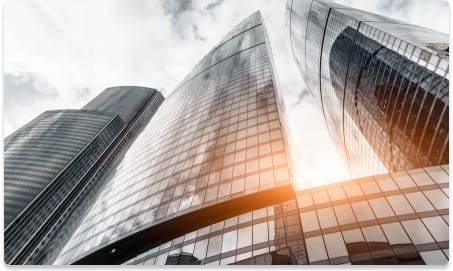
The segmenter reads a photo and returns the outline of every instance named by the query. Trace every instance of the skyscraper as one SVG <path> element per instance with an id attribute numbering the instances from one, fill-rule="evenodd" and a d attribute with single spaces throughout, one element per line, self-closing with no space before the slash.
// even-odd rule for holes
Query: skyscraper
<path id="1" fill-rule="evenodd" d="M 352 176 L 362 176 L 394 171 L 444 164 L 449 163 L 448 154 L 448 89 L 449 85 L 448 42 L 448 35 L 381 16 L 319 0 L 288 0 L 287 5 L 287 14 L 293 55 L 304 78 L 307 87 L 321 107 L 329 133 L 345 159 Z"/>
<path id="2" fill-rule="evenodd" d="M 80 110 L 57 110 L 45 112 L 5 139 L 5 187 L 5 261 L 12 264 L 45 262 L 52 258 L 70 235 L 70 228 L 78 225 L 84 210 L 90 204 L 90 199 L 102 185 L 101 176 L 123 153 L 127 145 L 131 143 L 133 136 L 153 115 L 163 100 L 162 94 L 153 89 L 134 87 L 115 87 L 106 90 Z"/>
<path id="3" fill-rule="evenodd" d="M 88 198 L 88 202 L 63 220 L 73 222 L 53 238 L 59 246 L 51 251 L 43 250 L 28 257 L 26 263 L 81 264 L 215 265 L 238 264 L 445 264 L 448 260 L 448 164 L 382 174 L 294 192 L 289 152 L 291 143 L 287 137 L 284 107 L 275 81 L 271 49 L 260 12 L 256 12 L 240 23 L 193 68 L 165 101 L 150 121 L 136 122 L 136 129 L 143 130 L 134 141 L 127 141 L 124 152 L 105 168 L 96 183 L 104 184 L 98 193 L 80 196 L 73 206 Z M 127 122 L 136 111 L 124 107 L 141 108 L 144 93 L 129 96 L 134 90 L 118 91 L 104 92 L 86 106 L 84 110 L 100 110 L 107 114 L 112 113 Z M 321 79 L 320 74 L 305 74 L 309 80 Z M 341 41 L 331 41 L 333 48 L 344 46 Z M 28 249 L 39 249 L 39 245 L 29 244 Z M 334 77 L 340 71 L 330 68 Z M 374 159 L 379 159 L 377 151 L 372 153 Z M 347 150 L 355 144 L 341 146 Z M 377 165 L 385 170 L 384 161 Z M 344 61 L 339 54 L 334 60 Z M 367 143 L 369 151 L 376 147 Z M 326 62 L 333 67 L 340 64 Z M 331 84 L 338 86 L 337 78 Z M 373 41 L 365 40 L 372 47 Z M 349 9 L 350 13 L 362 14 Z"/>
<path id="4" fill-rule="evenodd" d="M 247 212 L 275 204 L 279 205 L 278 215 L 283 218 L 283 209 L 281 202 L 291 201 L 295 211 L 296 205 L 289 166 L 280 99 L 274 83 L 272 62 L 269 45 L 260 13 L 256 12 L 237 26 L 193 68 L 167 99 L 148 126 L 133 144 L 111 176 L 108 183 L 86 217 L 63 250 L 55 263 L 122 263 L 177 237 Z M 304 263 L 304 251 L 297 212 L 293 211 L 293 218 L 290 225 L 284 220 L 269 226 L 269 231 L 274 232 L 274 226 L 279 228 L 278 240 L 268 238 L 267 214 L 262 214 L 259 226 L 252 226 L 250 217 L 245 220 L 250 226 L 239 234 L 245 238 L 235 262 L 252 257 L 257 249 L 264 251 L 279 251 L 283 248 L 292 248 L 290 255 Z M 167 257 L 161 259 L 160 263 L 208 263 L 214 258 L 220 260 L 222 239 L 217 236 L 210 241 L 206 240 L 189 249 L 173 253 Z M 227 251 L 234 256 L 236 252 L 236 244 L 230 243 L 231 248 Z M 253 237 L 260 238 L 252 243 L 247 241 Z"/>

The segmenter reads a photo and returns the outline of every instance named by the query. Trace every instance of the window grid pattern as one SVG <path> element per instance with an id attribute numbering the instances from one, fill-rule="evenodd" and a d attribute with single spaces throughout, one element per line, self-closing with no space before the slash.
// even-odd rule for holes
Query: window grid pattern
<path id="1" fill-rule="evenodd" d="M 122 120 L 127 122 L 127 126 L 124 126 L 115 141 L 111 140 L 111 148 L 108 152 L 107 158 L 96 169 L 96 171 L 90 180 L 71 202 L 64 211 L 52 225 L 45 236 L 41 238 L 40 243 L 36 245 L 32 253 L 26 260 L 25 264 L 49 264 L 54 262 L 54 261 L 81 221 L 92 203 L 100 188 L 102 188 L 108 178 L 108 170 L 121 159 L 121 156 L 133 142 L 137 135 L 143 128 L 143 124 L 149 121 L 162 103 L 164 99 L 160 93 L 152 89 L 139 87 L 113 87 L 104 91 L 84 108 L 99 109 L 103 112 L 118 113 Z"/>
<path id="2" fill-rule="evenodd" d="M 321 106 L 330 135 L 344 158 L 352 176 L 357 177 L 379 174 L 388 171 L 396 171 L 448 163 L 448 91 L 449 81 L 448 50 L 448 36 L 444 34 L 362 11 L 346 8 L 319 0 L 306 1 L 302 4 L 292 1 L 289 7 L 291 43 L 294 56 L 309 90 Z"/>
<path id="3" fill-rule="evenodd" d="M 22 209 L 29 215 L 11 226 L 5 234 L 5 258 L 8 262 L 29 239 L 57 205 L 69 192 L 99 157 L 124 126 L 124 122 L 118 117 L 100 112 L 83 110 L 66 110 L 62 111 L 47 111 L 6 139 L 5 154 L 5 163 L 12 165 L 10 157 L 14 157 L 16 153 L 27 153 L 30 158 L 29 162 L 34 163 L 36 167 L 29 166 L 32 171 L 23 171 L 22 175 L 27 182 L 20 182 L 18 178 L 11 177 L 5 172 L 5 190 L 14 192 L 10 194 L 5 193 L 5 199 L 11 195 L 17 201 L 17 195 L 27 195 L 27 199 L 21 199 Z M 51 146 L 56 151 L 66 154 L 62 149 L 71 150 L 70 154 L 59 167 L 52 175 L 43 176 L 39 174 L 33 175 L 48 168 L 42 165 L 42 160 L 31 160 L 35 158 L 45 159 L 48 155 L 53 156 L 53 151 L 50 155 L 46 150 Z M 46 194 L 49 188 L 57 189 L 58 193 Z M 24 203 L 29 203 L 34 200 L 33 204 L 25 209 Z M 28 146 L 35 146 L 36 150 L 31 152 Z M 13 189 L 15 187 L 21 188 L 21 193 Z M 23 157 L 23 161 L 27 164 L 27 158 Z M 86 133 L 92 137 L 85 138 Z M 91 134 L 86 131 L 91 128 Z M 4 208 L 10 210 L 8 205 Z M 61 150 L 58 146 L 62 146 Z"/>
<path id="4" fill-rule="evenodd" d="M 290 174 L 288 169 L 286 151 L 273 84 L 271 66 L 264 38 L 262 25 L 257 25 L 227 41 L 228 46 L 220 45 L 211 53 L 218 62 L 204 60 L 200 63 L 209 63 L 206 69 L 196 67 L 202 71 L 192 77 L 188 76 L 176 91 L 166 101 L 127 153 L 124 159 L 118 166 L 111 180 L 61 254 L 57 262 L 66 262 L 97 247 L 105 245 L 126 235 L 132 231 L 162 222 L 182 214 L 234 198 L 279 186 L 290 184 Z"/>
<path id="5" fill-rule="evenodd" d="M 304 259 L 303 244 L 300 243 L 302 234 L 300 230 L 300 224 L 295 200 L 281 203 L 238 215 L 187 234 L 181 236 L 141 254 L 125 263 L 135 265 L 161 265 L 170 264 L 171 259 L 183 254 L 193 256 L 192 261 L 185 264 L 218 265 L 225 265 L 253 259 L 255 260 L 254 264 L 267 264 L 263 262 L 256 262 L 256 259 L 263 259 L 263 255 L 285 248 L 289 247 L 293 258 Z M 302 253 L 297 253 L 300 249 Z"/>
<path id="6" fill-rule="evenodd" d="M 448 260 L 448 230 L 449 226 L 448 213 L 449 202 L 448 193 L 448 177 L 447 165 L 374 176 L 297 192 L 297 197 L 301 221 L 308 257 L 310 264 L 342 264 L 346 263 L 359 264 L 398 264 L 400 260 L 410 260 L 410 256 L 418 255 L 427 264 L 445 264 Z M 434 253 L 437 258 L 428 257 Z M 415 260 L 412 264 L 423 262 Z"/>

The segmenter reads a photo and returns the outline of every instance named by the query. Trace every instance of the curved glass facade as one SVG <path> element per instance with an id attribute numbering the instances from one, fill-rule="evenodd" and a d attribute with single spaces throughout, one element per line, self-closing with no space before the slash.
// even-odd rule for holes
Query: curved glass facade
<path id="1" fill-rule="evenodd" d="M 187 221 L 198 214 L 204 215 L 202 221 L 190 222 L 208 224 L 222 220 L 220 215 L 241 210 L 266 201 L 273 196 L 264 197 L 265 192 L 280 188 L 274 196 L 281 198 L 291 197 L 291 175 L 288 168 L 287 153 L 280 115 L 280 109 L 273 80 L 273 73 L 266 36 L 259 11 L 238 25 L 225 39 L 200 61 L 166 101 L 126 154 L 122 162 L 111 173 L 109 182 L 55 263 L 83 263 L 85 259 L 96 260 L 124 261 L 157 245 L 169 236 L 164 236 L 162 224 L 174 229 L 172 234 L 186 234 L 192 224 Z M 134 242 L 143 242 L 142 246 L 137 243 L 133 246 L 128 242 L 141 232 L 144 234 Z M 147 231 L 162 230 L 151 238 Z M 187 227 L 178 227 L 179 223 L 185 223 Z"/>
<path id="2" fill-rule="evenodd" d="M 448 163 L 448 35 L 397 21 L 377 15 L 321 1 L 304 1 L 288 0 L 287 11 L 293 55 L 309 90 L 321 106 L 330 135 L 344 158 L 352 176 L 361 176 Z"/>
<path id="3" fill-rule="evenodd" d="M 25 245 L 35 233 L 37 227 L 45 222 L 57 203 L 62 201 L 100 156 L 125 125 L 120 118 L 114 115 L 93 111 L 69 110 L 62 111 L 47 111 L 10 136 L 5 141 L 5 259 L 8 263 Z"/>
<path id="4" fill-rule="evenodd" d="M 120 119 L 113 120 L 115 115 L 92 111 L 63 110 L 61 111 L 49 111 L 45 112 L 23 127 L 5 139 L 4 151 L 5 159 L 5 192 L 5 213 L 4 220 L 6 228 L 36 196 L 61 172 L 72 159 L 88 145 L 107 125 L 114 120 L 116 128 L 110 133 L 110 137 L 114 136 L 116 131 L 124 125 Z M 42 161 L 46 161 L 45 166 Z"/>

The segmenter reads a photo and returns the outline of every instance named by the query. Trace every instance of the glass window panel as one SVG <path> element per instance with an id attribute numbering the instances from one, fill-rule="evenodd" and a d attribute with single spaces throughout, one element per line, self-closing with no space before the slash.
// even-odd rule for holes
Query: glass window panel
<path id="1" fill-rule="evenodd" d="M 329 198 L 327 192 L 325 190 L 322 190 L 318 191 L 314 191 L 313 194 L 313 199 L 315 203 L 316 204 L 320 204 L 324 203 L 329 202 Z"/>
<path id="2" fill-rule="evenodd" d="M 327 253 L 321 236 L 315 236 L 317 237 L 306 238 L 305 241 L 307 249 L 308 257 L 310 262 L 314 262 L 327 259 Z"/>
<path id="3" fill-rule="evenodd" d="M 317 230 L 321 229 L 319 227 L 317 218 L 316 213 L 315 211 L 310 211 L 308 212 L 301 213 L 301 219 L 303 231 L 306 232 Z"/>
<path id="4" fill-rule="evenodd" d="M 214 232 L 218 231 L 222 229 L 223 229 L 224 222 L 222 221 L 217 223 L 216 223 L 212 225 L 211 225 L 210 229 L 211 227 L 210 231 L 211 233 Z"/>
<path id="5" fill-rule="evenodd" d="M 402 215 L 411 213 L 415 213 L 414 212 L 412 208 L 406 199 L 403 195 L 392 195 L 394 196 L 390 196 L 386 197 L 390 204 L 393 209 L 397 215 Z"/>
<path id="6" fill-rule="evenodd" d="M 329 186 L 328 188 L 328 191 L 331 201 L 335 201 L 340 200 L 346 198 L 346 196 L 341 185 L 337 185 L 333 186 Z"/>
<path id="7" fill-rule="evenodd" d="M 425 168 L 425 169 L 435 182 L 440 183 L 448 183 L 449 181 L 449 177 L 441 167 L 439 167 L 435 166 L 437 167 Z"/>
<path id="8" fill-rule="evenodd" d="M 317 212 L 321 227 L 324 228 L 326 228 L 336 226 L 338 225 L 332 208 L 330 207 L 327 208 L 319 209 Z"/>
<path id="9" fill-rule="evenodd" d="M 209 239 L 208 249 L 207 253 L 207 257 L 209 257 L 215 255 L 220 254 L 221 247 L 222 241 L 222 237 L 221 235 L 217 235 L 210 238 Z"/>
<path id="10" fill-rule="evenodd" d="M 422 218 L 422 220 L 428 229 L 429 231 L 436 240 L 437 242 L 448 241 L 449 239 L 449 230 L 448 226 L 441 217 L 438 216 L 434 217 Z"/>
<path id="11" fill-rule="evenodd" d="M 354 183 L 350 183 L 345 185 L 344 184 L 344 189 L 348 197 L 353 197 L 362 196 L 363 194 L 358 184 Z"/>
<path id="12" fill-rule="evenodd" d="M 393 177 L 397 183 L 400 188 L 403 189 L 412 187 L 416 187 L 416 185 L 413 181 L 406 173 L 402 172 L 398 173 L 392 173 Z"/>
<path id="13" fill-rule="evenodd" d="M 349 204 L 342 204 L 344 205 L 340 205 L 334 206 L 335 212 L 338 220 L 341 226 L 342 225 L 351 223 L 355 223 L 356 221 L 355 217 Z"/>
<path id="14" fill-rule="evenodd" d="M 314 204 L 313 201 L 312 197 L 310 193 L 304 193 L 306 194 L 301 194 L 297 196 L 299 208 L 303 208 L 311 206 Z"/>
<path id="15" fill-rule="evenodd" d="M 441 250 L 436 250 L 432 251 L 426 251 L 420 252 L 420 255 L 425 263 L 425 264 L 430 265 L 443 265 L 448 264 L 448 260 L 442 252 Z"/>
<path id="16" fill-rule="evenodd" d="M 427 230 L 423 224 L 419 219 L 415 219 L 415 220 L 402 221 L 402 224 L 414 244 L 418 245 L 419 244 L 429 243 L 434 242 L 434 241 Z"/>
<path id="17" fill-rule="evenodd" d="M 336 232 L 337 233 L 326 234 L 324 235 L 324 239 L 327 250 L 330 259 L 331 258 L 340 257 L 348 255 L 347 250 L 342 237 L 340 233 Z"/>
<path id="18" fill-rule="evenodd" d="M 259 249 L 256 250 L 253 250 L 253 251 L 252 255 L 255 256 L 261 255 L 267 253 L 269 253 L 269 248 L 267 247 Z M 262 265 L 265 263 L 263 262 L 259 262 L 258 259 L 262 259 L 263 258 L 259 257 L 255 259 L 257 260 L 256 264 L 258 265 Z"/>
<path id="19" fill-rule="evenodd" d="M 392 216 L 394 216 L 394 214 L 392 210 L 387 202 L 384 198 L 378 198 L 376 199 L 370 199 L 369 202 L 377 217 L 380 218 Z"/>
<path id="20" fill-rule="evenodd" d="M 194 248 L 193 256 L 194 256 L 200 260 L 206 258 L 206 251 L 208 247 L 208 241 L 206 238 L 205 240 L 197 241 L 195 244 L 195 250 Z"/>
<path id="21" fill-rule="evenodd" d="M 251 193 L 255 191 L 259 186 L 259 176 L 257 175 L 246 176 L 246 185 L 245 190 L 246 188 L 246 193 L 249 192 Z"/>
<path id="22" fill-rule="evenodd" d="M 226 220 L 225 221 L 225 228 L 226 228 L 237 225 L 238 223 L 238 216 L 236 216 L 231 218 L 230 218 Z"/>
<path id="23" fill-rule="evenodd" d="M 385 175 L 381 175 L 375 176 L 375 180 L 376 179 L 378 184 L 382 191 L 388 191 L 397 190 L 398 188 L 397 186 L 392 179 L 389 174 L 383 174 Z"/>
<path id="24" fill-rule="evenodd" d="M 205 198 L 205 202 L 208 202 L 212 200 L 215 200 L 217 197 L 218 186 L 214 186 L 214 187 L 207 189 Z"/>
<path id="25" fill-rule="evenodd" d="M 237 179 L 232 182 L 232 186 L 231 191 L 232 194 L 244 191 L 244 180 L 242 177 L 241 179 Z"/>
<path id="26" fill-rule="evenodd" d="M 368 181 L 364 181 L 360 182 L 360 185 L 365 193 L 368 194 L 372 194 L 381 192 L 375 181 L 374 181 L 370 176 Z M 369 181 L 370 180 L 372 181 Z"/>
<path id="27" fill-rule="evenodd" d="M 252 214 L 253 213 L 250 212 L 246 213 L 239 215 L 239 224 L 247 222 L 252 221 Z"/>
<path id="28" fill-rule="evenodd" d="M 195 245 L 195 243 L 192 243 L 192 244 L 184 246 L 183 248 L 182 246 L 182 252 L 193 254 Z"/>
<path id="29" fill-rule="evenodd" d="M 285 167 L 281 167 L 283 168 L 279 168 L 275 170 L 274 169 L 275 177 L 275 182 L 289 181 L 289 176 L 288 169 Z"/>
<path id="30" fill-rule="evenodd" d="M 267 222 L 262 222 L 264 223 L 261 223 L 253 225 L 253 244 L 256 244 L 269 241 L 268 240 L 268 233 Z"/>
<path id="31" fill-rule="evenodd" d="M 385 236 L 379 226 L 369 226 L 371 227 L 366 227 L 362 228 L 363 233 L 365 238 L 367 242 L 387 242 Z"/>
<path id="32" fill-rule="evenodd" d="M 407 236 L 404 230 L 400 224 L 400 223 L 396 222 L 394 223 L 382 224 L 382 227 L 385 233 L 390 244 L 390 245 L 399 244 L 407 244 L 411 243 L 410 239 Z"/>
<path id="33" fill-rule="evenodd" d="M 236 262 L 252 257 L 252 252 L 250 251 L 251 252 L 247 252 L 240 254 L 239 253 L 236 257 Z"/>
<path id="34" fill-rule="evenodd" d="M 343 231 L 343 236 L 346 243 L 364 242 L 365 241 L 361 232 L 360 229 L 355 229 L 351 230 Z"/>
<path id="35" fill-rule="evenodd" d="M 250 226 L 241 228 L 238 229 L 238 233 L 237 248 L 247 247 L 246 246 L 252 245 L 252 227 Z"/>
<path id="36" fill-rule="evenodd" d="M 230 231 L 223 234 L 222 247 L 222 253 L 236 249 L 237 231 L 238 230 L 233 230 L 235 231 Z"/>
<path id="37" fill-rule="evenodd" d="M 409 201 L 414 209 L 418 212 L 421 212 L 435 210 L 426 198 L 421 192 L 415 192 L 413 193 L 407 193 L 406 196 Z"/>
<path id="38" fill-rule="evenodd" d="M 370 220 L 375 218 L 373 214 L 371 209 L 366 201 L 362 201 L 358 202 L 350 203 L 356 216 L 359 221 L 363 221 Z"/>
<path id="39" fill-rule="evenodd" d="M 261 208 L 263 209 L 255 210 L 254 210 L 252 214 L 253 214 L 253 220 L 255 220 L 266 217 L 267 215 L 267 209 L 265 208 Z"/>
<path id="40" fill-rule="evenodd" d="M 210 226 L 206 226 L 208 227 L 205 227 L 201 229 L 198 230 L 197 237 L 198 237 L 208 234 L 210 231 Z"/>
<path id="41" fill-rule="evenodd" d="M 190 233 L 189 233 L 185 235 L 184 239 L 185 241 L 190 240 L 196 238 L 197 235 L 197 231 L 195 231 Z"/>
<path id="42" fill-rule="evenodd" d="M 448 209 L 449 207 L 449 200 L 445 194 L 439 189 L 434 189 L 436 190 L 431 190 L 423 191 L 423 192 L 428 198 L 437 210 L 438 209 Z"/>
<path id="43" fill-rule="evenodd" d="M 433 182 L 429 176 L 425 173 L 423 169 L 416 169 L 414 170 L 409 170 L 408 172 L 412 178 L 418 186 L 430 185 L 434 183 Z"/>

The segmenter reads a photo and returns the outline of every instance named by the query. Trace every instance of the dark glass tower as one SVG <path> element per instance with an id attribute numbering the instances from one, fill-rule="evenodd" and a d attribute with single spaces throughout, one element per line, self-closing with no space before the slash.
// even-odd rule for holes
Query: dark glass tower
<path id="1" fill-rule="evenodd" d="M 205 264 L 217 261 L 240 254 L 233 262 L 238 262 L 265 253 L 275 253 L 274 261 L 300 263 L 306 263 L 300 225 L 288 162 L 282 107 L 274 81 L 270 50 L 260 13 L 256 12 L 237 26 L 213 49 L 203 58 L 176 88 L 174 92 L 164 103 L 143 133 L 138 137 L 112 175 L 108 183 L 82 223 L 63 250 L 55 263 L 123 263 L 142 253 L 153 250 L 172 239 L 200 229 L 207 239 L 187 249 L 174 251 L 158 260 L 160 264 L 190 263 Z M 238 230 L 239 238 L 232 234 L 225 236 L 225 240 L 212 234 L 223 228 L 217 227 L 210 230 L 209 225 L 261 208 L 266 208 L 255 215 L 259 224 L 252 225 L 252 214 L 246 214 L 238 220 L 248 226 L 243 230 Z M 272 214 L 272 219 L 268 220 L 267 206 Z M 292 206 L 292 211 L 287 213 L 285 205 Z M 291 216 L 290 223 L 282 218 Z M 221 243 L 229 245 L 221 249 Z"/>
<path id="2" fill-rule="evenodd" d="M 289 24 L 291 43 L 294 57 L 304 78 L 306 85 L 321 107 L 330 134 L 345 159 L 352 176 L 372 175 L 386 171 L 395 171 L 449 163 L 448 136 L 449 132 L 448 109 L 449 66 L 448 61 L 448 35 L 366 12 L 337 5 L 326 1 L 308 0 L 288 0 L 287 5 L 287 20 Z"/>
<path id="3" fill-rule="evenodd" d="M 27 264 L 50 263 L 70 236 L 71 229 L 79 223 L 83 213 L 102 184 L 101 177 L 110 166 L 123 155 L 124 151 L 133 139 L 134 135 L 153 115 L 163 100 L 162 94 L 153 89 L 134 87 L 115 87 L 106 90 L 80 110 L 66 110 L 46 111 L 5 139 L 5 171 L 4 175 L 5 209 L 5 262 L 12 264 Z"/>

